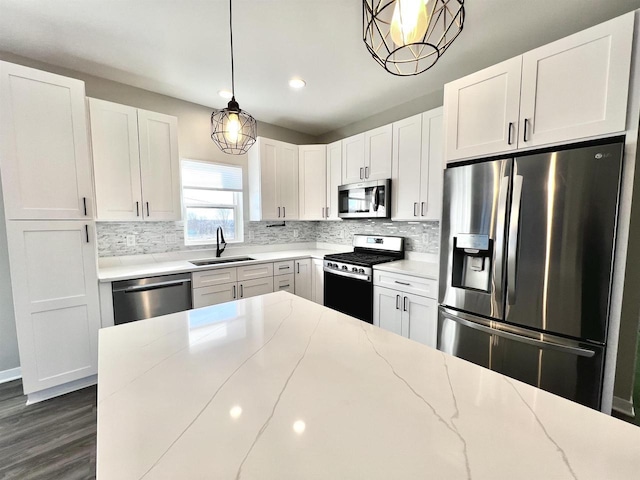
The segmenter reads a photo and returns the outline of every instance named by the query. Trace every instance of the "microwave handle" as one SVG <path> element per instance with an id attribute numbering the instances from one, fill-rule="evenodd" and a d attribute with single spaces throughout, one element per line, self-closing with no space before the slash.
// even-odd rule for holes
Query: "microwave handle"
<path id="1" fill-rule="evenodd" d="M 379 187 L 375 186 L 373 190 L 374 204 L 373 212 L 374 211 L 376 213 L 379 207 Z"/>

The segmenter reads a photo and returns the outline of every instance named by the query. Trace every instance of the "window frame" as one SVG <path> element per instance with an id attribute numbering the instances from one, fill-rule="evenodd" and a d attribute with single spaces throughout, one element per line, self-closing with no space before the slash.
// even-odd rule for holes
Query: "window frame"
<path id="1" fill-rule="evenodd" d="M 201 240 L 197 240 L 189 239 L 188 230 L 188 221 L 187 214 L 189 208 L 197 209 L 201 208 L 214 209 L 231 209 L 234 213 L 234 220 L 235 228 L 233 240 L 227 240 L 227 244 L 244 243 L 244 211 L 243 207 L 244 193 L 244 169 L 241 165 L 186 158 L 181 158 L 180 164 L 181 182 L 181 198 L 182 202 L 184 242 L 185 246 L 195 246 L 216 245 L 215 239 Z M 231 167 L 240 169 L 240 173 L 242 182 L 242 190 L 226 189 L 216 188 L 210 187 L 190 186 L 183 184 L 183 162 L 185 161 L 213 166 Z M 185 189 L 192 190 L 220 192 L 229 192 L 233 193 L 234 205 L 213 203 L 209 204 L 189 205 L 185 199 Z"/>

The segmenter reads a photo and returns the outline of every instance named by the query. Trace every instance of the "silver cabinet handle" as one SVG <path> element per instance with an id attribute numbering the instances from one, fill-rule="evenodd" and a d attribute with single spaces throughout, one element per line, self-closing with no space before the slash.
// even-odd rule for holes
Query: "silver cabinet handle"
<path id="1" fill-rule="evenodd" d="M 83 204 L 84 212 L 84 216 L 87 216 L 87 201 L 86 197 L 83 197 Z"/>
<path id="2" fill-rule="evenodd" d="M 526 142 L 528 141 L 527 137 L 529 120 L 526 117 L 524 120 L 524 133 L 523 138 L 524 142 Z"/>
<path id="3" fill-rule="evenodd" d="M 417 212 L 416 214 L 418 203 L 416 202 L 414 202 L 413 212 L 414 216 L 417 216 Z"/>
<path id="4" fill-rule="evenodd" d="M 330 213 L 330 207 L 326 207 L 326 218 L 328 218 L 330 214 L 329 211 Z"/>
<path id="5" fill-rule="evenodd" d="M 149 209 L 149 202 L 146 202 L 147 216 L 148 217 L 150 216 Z"/>
<path id="6" fill-rule="evenodd" d="M 86 243 L 89 243 L 89 238 L 88 225 L 85 225 L 85 231 L 86 239 Z"/>
<path id="7" fill-rule="evenodd" d="M 514 305 L 516 300 L 516 285 L 517 267 L 518 247 L 519 225 L 519 219 L 521 207 L 522 188 L 523 182 L 523 176 L 519 175 L 514 175 L 513 182 L 513 197 L 510 216 L 509 232 L 507 256 L 507 301 L 509 305 Z"/>
<path id="8" fill-rule="evenodd" d="M 243 284 L 240 284 L 240 298 L 243 298 Z"/>
<path id="9" fill-rule="evenodd" d="M 139 207 L 139 203 L 140 202 L 136 201 L 136 216 L 139 217 L 140 215 Z"/>
<path id="10" fill-rule="evenodd" d="M 284 206 L 282 207 L 283 211 L 283 218 L 286 218 L 286 207 Z"/>
<path id="11" fill-rule="evenodd" d="M 283 285 L 279 286 L 279 289 L 282 289 L 290 287 L 290 284 L 285 284 L 287 285 Z"/>
<path id="12" fill-rule="evenodd" d="M 324 217 L 325 219 L 325 209 L 323 206 L 322 211 L 321 215 L 323 219 Z"/>
<path id="13" fill-rule="evenodd" d="M 400 299 L 400 295 L 396 295 L 396 309 L 400 309 L 399 303 Z"/>
<path id="14" fill-rule="evenodd" d="M 368 178 L 369 178 L 369 167 L 365 167 L 365 179 Z"/>
<path id="15" fill-rule="evenodd" d="M 364 178 L 363 173 L 364 170 L 361 166 L 360 171 L 360 179 L 363 179 Z"/>
<path id="16" fill-rule="evenodd" d="M 464 314 L 458 313 L 454 315 L 443 309 L 440 309 L 440 314 L 445 318 L 453 321 L 467 327 L 492 335 L 531 345 L 545 349 L 549 349 L 589 358 L 595 355 L 595 351 L 575 346 L 561 344 L 547 340 L 540 340 L 526 336 L 517 334 L 483 325 L 470 320 L 466 319 Z"/>
<path id="17" fill-rule="evenodd" d="M 280 213 L 281 207 L 277 207 L 278 209 L 278 218 L 282 217 L 281 216 L 281 211 Z"/>
<path id="18" fill-rule="evenodd" d="M 408 298 L 408 297 L 405 296 L 403 300 L 403 311 L 407 312 L 408 310 L 407 302 Z"/>
<path id="19" fill-rule="evenodd" d="M 411 284 L 407 282 L 403 282 L 395 280 L 395 283 L 402 285 L 408 286 L 412 285 Z"/>
<path id="20" fill-rule="evenodd" d="M 279 270 L 288 269 L 291 267 L 288 265 L 281 265 L 280 267 L 279 265 Z"/>
<path id="21" fill-rule="evenodd" d="M 299 275 L 300 271 L 300 262 L 297 262 L 297 272 Z"/>
<path id="22" fill-rule="evenodd" d="M 236 299 L 236 285 L 233 285 L 233 298 Z"/>
<path id="23" fill-rule="evenodd" d="M 421 202 L 421 206 L 420 211 L 421 216 L 424 216 L 425 214 L 424 212 L 425 202 Z"/>
<path id="24" fill-rule="evenodd" d="M 513 122 L 509 122 L 508 125 L 508 145 L 511 145 L 512 143 L 512 138 Z"/>

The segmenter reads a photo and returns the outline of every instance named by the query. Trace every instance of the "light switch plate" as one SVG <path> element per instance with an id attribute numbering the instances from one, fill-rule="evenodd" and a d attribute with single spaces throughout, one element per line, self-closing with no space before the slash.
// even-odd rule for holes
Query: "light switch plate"
<path id="1" fill-rule="evenodd" d="M 127 235 L 126 238 L 126 245 L 129 247 L 135 246 L 136 244 L 136 239 L 135 235 Z"/>
<path id="2" fill-rule="evenodd" d="M 166 234 L 165 237 L 165 243 L 168 244 L 174 244 L 177 242 L 176 235 L 177 234 Z"/>

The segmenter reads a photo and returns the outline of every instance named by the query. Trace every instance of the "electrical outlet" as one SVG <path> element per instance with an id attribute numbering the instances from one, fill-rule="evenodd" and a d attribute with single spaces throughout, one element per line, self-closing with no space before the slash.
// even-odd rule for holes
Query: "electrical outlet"
<path id="1" fill-rule="evenodd" d="M 176 234 L 166 234 L 165 237 L 165 243 L 168 244 L 175 244 L 177 241 Z"/>
<path id="2" fill-rule="evenodd" d="M 294 229 L 293 234 L 294 238 L 298 238 L 299 236 L 299 231 L 296 229 Z"/>
<path id="3" fill-rule="evenodd" d="M 340 239 L 344 239 L 345 232 L 344 229 L 340 229 L 338 234 L 338 238 Z"/>
<path id="4" fill-rule="evenodd" d="M 127 235 L 126 238 L 126 245 L 129 247 L 135 246 L 136 244 L 136 239 L 135 235 Z"/>

